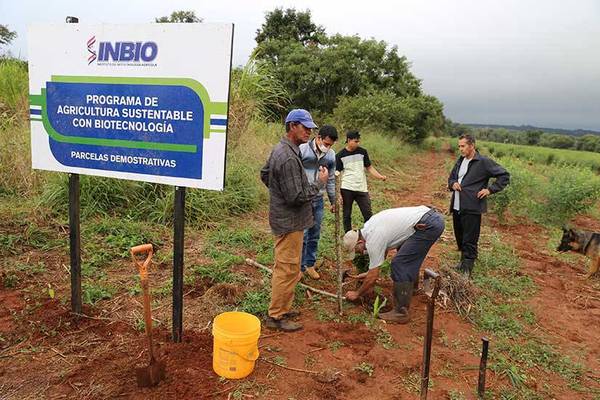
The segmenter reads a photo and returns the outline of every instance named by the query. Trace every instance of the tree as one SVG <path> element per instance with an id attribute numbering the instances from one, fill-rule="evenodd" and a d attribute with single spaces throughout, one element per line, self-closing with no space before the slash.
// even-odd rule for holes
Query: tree
<path id="1" fill-rule="evenodd" d="M 458 123 L 455 123 L 452 128 L 452 131 L 450 132 L 450 136 L 459 137 L 463 135 L 473 135 L 474 131 L 472 127 Z"/>
<path id="2" fill-rule="evenodd" d="M 553 134 L 544 133 L 541 137 L 539 143 L 540 146 L 556 148 L 565 149 L 575 148 L 576 140 L 572 137 L 567 135 Z"/>
<path id="3" fill-rule="evenodd" d="M 420 81 L 409 71 L 409 64 L 405 57 L 399 56 L 396 47 L 389 48 L 385 41 L 364 40 L 356 36 L 346 36 L 338 35 L 319 38 L 320 44 L 306 44 L 300 40 L 272 35 L 261 41 L 255 50 L 257 58 L 272 63 L 277 76 L 288 90 L 293 105 L 322 113 L 332 113 L 340 96 L 353 96 L 374 91 L 388 91 L 399 97 L 414 96 L 421 95 Z"/>
<path id="4" fill-rule="evenodd" d="M 444 125 L 443 106 L 434 96 L 420 96 L 416 97 L 410 96 L 402 98 L 388 91 L 380 91 L 364 95 L 349 97 L 342 97 L 334 111 L 333 118 L 342 129 L 355 129 L 372 128 L 402 138 L 405 142 L 419 144 L 432 132 L 439 132 Z"/>
<path id="5" fill-rule="evenodd" d="M 292 41 L 297 42 L 305 46 L 309 44 L 316 44 L 321 43 L 325 36 L 324 28 L 312 22 L 310 10 L 302 11 L 297 11 L 293 8 L 284 10 L 281 8 L 277 8 L 270 12 L 266 13 L 266 19 L 261 28 L 257 30 L 256 42 L 260 45 L 266 42 L 279 41 Z"/>
<path id="6" fill-rule="evenodd" d="M 526 142 L 529 145 L 538 145 L 543 132 L 542 130 L 528 130 L 525 132 Z"/>
<path id="7" fill-rule="evenodd" d="M 203 18 L 200 18 L 195 15 L 195 12 L 190 10 L 191 11 L 176 11 L 172 12 L 170 16 L 164 16 L 159 18 L 155 18 L 155 23 L 199 23 L 203 22 Z"/>
<path id="8" fill-rule="evenodd" d="M 17 34 L 15 31 L 10 31 L 6 25 L 1 25 L 0 23 L 0 45 L 7 45 L 9 44 L 16 38 Z"/>
<path id="9" fill-rule="evenodd" d="M 595 135 L 591 134 L 587 134 L 582 136 L 577 139 L 577 144 L 576 146 L 578 150 L 588 151 L 595 152 L 600 151 L 600 136 Z"/>

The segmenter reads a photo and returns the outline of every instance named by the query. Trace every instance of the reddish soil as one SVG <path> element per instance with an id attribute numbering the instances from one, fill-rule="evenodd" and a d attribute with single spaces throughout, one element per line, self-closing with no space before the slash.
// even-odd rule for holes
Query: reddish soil
<path id="1" fill-rule="evenodd" d="M 186 289 L 183 343 L 170 343 L 170 304 L 168 296 L 157 300 L 154 316 L 161 322 L 157 331 L 159 354 L 167 362 L 167 378 L 154 388 L 138 389 L 135 380 L 135 367 L 148 365 L 145 335 L 134 328 L 134 315 L 140 315 L 141 305 L 124 290 L 111 299 L 83 311 L 88 317 L 75 318 L 70 312 L 68 301 L 48 300 L 42 293 L 49 281 L 56 289 L 56 298 L 68 299 L 68 275 L 62 265 L 68 263 L 67 255 L 52 253 L 53 261 L 40 285 L 21 284 L 16 289 L 0 288 L 0 399 L 106 399 L 110 398 L 163 399 L 418 399 L 423 340 L 426 326 L 426 297 L 418 294 L 413 301 L 411 322 L 406 325 L 381 325 L 391 336 L 395 346 L 386 350 L 383 344 L 390 343 L 380 329 L 367 327 L 364 323 L 335 322 L 336 304 L 327 300 L 303 302 L 300 319 L 305 328 L 298 333 L 284 334 L 264 330 L 259 341 L 261 356 L 250 377 L 238 381 L 219 379 L 212 370 L 212 339 L 209 324 L 219 306 L 235 304 L 244 289 L 259 286 L 262 275 L 252 267 L 241 265 L 233 267 L 252 279 L 245 288 L 224 285 L 212 287 L 203 280 Z M 575 266 L 559 258 L 547 248 L 548 232 L 533 224 L 499 225 L 491 216 L 483 223 L 501 232 L 505 240 L 514 245 L 523 261 L 523 272 L 535 280 L 539 290 L 528 301 L 536 312 L 540 332 L 565 354 L 586 353 L 585 365 L 590 371 L 598 371 L 600 345 L 596 331 L 600 323 L 600 299 L 592 281 L 582 280 L 583 266 Z M 475 398 L 481 332 L 453 312 L 437 307 L 436 312 L 431 365 L 432 384 L 429 399 L 448 399 L 460 393 L 467 399 Z M 420 156 L 417 176 L 405 176 L 397 183 L 392 176 L 384 189 L 396 199 L 392 206 L 432 204 L 442 208 L 447 207 L 447 194 L 445 190 L 446 162 L 452 156 L 444 153 L 429 153 L 426 157 Z M 556 399 L 593 398 L 562 385 L 561 379 L 540 369 L 535 372 L 540 381 L 558 382 L 550 389 Z M 507 378 L 488 371 L 487 387 L 496 391 L 509 385 Z M 438 269 L 442 247 L 438 243 L 425 260 L 425 268 Z M 447 227 L 440 243 L 453 244 L 451 225 Z M 325 278 L 334 276 L 333 267 L 328 262 L 320 268 Z M 598 222 L 583 218 L 576 222 L 600 231 Z M 370 313 L 368 308 L 350 306 L 345 314 Z M 155 274 L 168 277 L 169 266 L 159 266 Z M 333 285 L 324 279 L 315 285 L 333 291 Z M 21 257 L 44 257 L 25 249 Z M 259 222 L 268 235 L 267 219 L 263 215 Z M 385 295 L 389 295 L 389 284 L 382 280 Z M 197 245 L 192 239 L 186 245 Z"/>

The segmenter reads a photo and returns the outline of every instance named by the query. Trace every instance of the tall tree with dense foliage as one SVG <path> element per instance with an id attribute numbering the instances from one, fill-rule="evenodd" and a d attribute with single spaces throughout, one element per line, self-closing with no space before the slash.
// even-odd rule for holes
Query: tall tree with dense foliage
<path id="1" fill-rule="evenodd" d="M 265 22 L 262 24 L 261 28 L 257 30 L 256 42 L 260 45 L 277 41 L 292 41 L 297 42 L 304 46 L 321 43 L 325 37 L 325 31 L 323 27 L 314 23 L 311 18 L 311 14 L 309 10 L 303 11 L 297 11 L 294 9 L 286 9 L 276 8 L 275 10 L 267 13 Z"/>
<path id="2" fill-rule="evenodd" d="M 276 73 L 290 93 L 294 105 L 323 113 L 331 113 L 340 96 L 352 96 L 376 90 L 385 90 L 400 97 L 421 95 L 420 81 L 410 72 L 408 60 L 398 55 L 397 47 L 389 47 L 385 41 L 364 40 L 356 36 L 326 35 L 323 27 L 317 25 L 313 22 L 309 11 L 299 12 L 293 9 L 276 9 L 267 13 L 265 22 L 257 32 L 256 40 L 258 45 L 255 51 L 258 58 L 273 63 Z"/>
<path id="3" fill-rule="evenodd" d="M 189 10 L 185 11 L 176 11 L 172 12 L 170 16 L 164 16 L 159 18 L 155 18 L 155 23 L 199 23 L 203 22 L 203 18 L 197 17 L 194 11 Z"/>

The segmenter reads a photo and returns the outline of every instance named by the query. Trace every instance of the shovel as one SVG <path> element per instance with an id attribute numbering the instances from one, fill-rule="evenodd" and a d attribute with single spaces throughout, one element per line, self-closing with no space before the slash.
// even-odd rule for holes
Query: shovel
<path id="1" fill-rule="evenodd" d="M 148 269 L 153 253 L 153 248 L 152 244 L 145 244 L 131 248 L 131 253 L 134 264 L 138 267 L 139 271 L 143 295 L 144 318 L 145 326 L 145 330 L 148 337 L 148 343 L 150 358 L 150 364 L 146 367 L 136 368 L 136 373 L 137 383 L 139 387 L 148 387 L 157 385 L 161 379 L 165 378 L 165 364 L 164 360 L 159 360 L 155 358 L 152 334 L 152 327 L 151 308 L 150 293 L 148 279 Z M 143 263 L 138 260 L 136 256 L 143 253 L 147 253 L 146 257 Z"/>

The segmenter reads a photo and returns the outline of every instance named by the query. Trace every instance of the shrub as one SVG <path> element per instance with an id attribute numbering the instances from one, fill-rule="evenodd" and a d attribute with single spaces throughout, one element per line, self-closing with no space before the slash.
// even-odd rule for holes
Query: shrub
<path id="1" fill-rule="evenodd" d="M 589 170 L 579 168 L 570 166 L 562 166 L 554 169 L 549 177 L 549 182 L 544 191 L 546 199 L 544 207 L 545 211 L 544 216 L 544 220 L 551 223 L 561 224 L 568 220 L 577 214 L 585 212 L 595 205 L 600 198 L 600 178 L 595 174 Z"/>
<path id="2" fill-rule="evenodd" d="M 355 128 L 360 129 L 368 128 L 397 136 L 410 143 L 420 144 L 430 132 L 441 129 L 442 123 L 442 105 L 434 98 L 429 96 L 409 97 L 399 97 L 389 92 L 382 91 L 351 97 L 341 97 L 333 114 L 333 120 L 343 129 Z"/>

